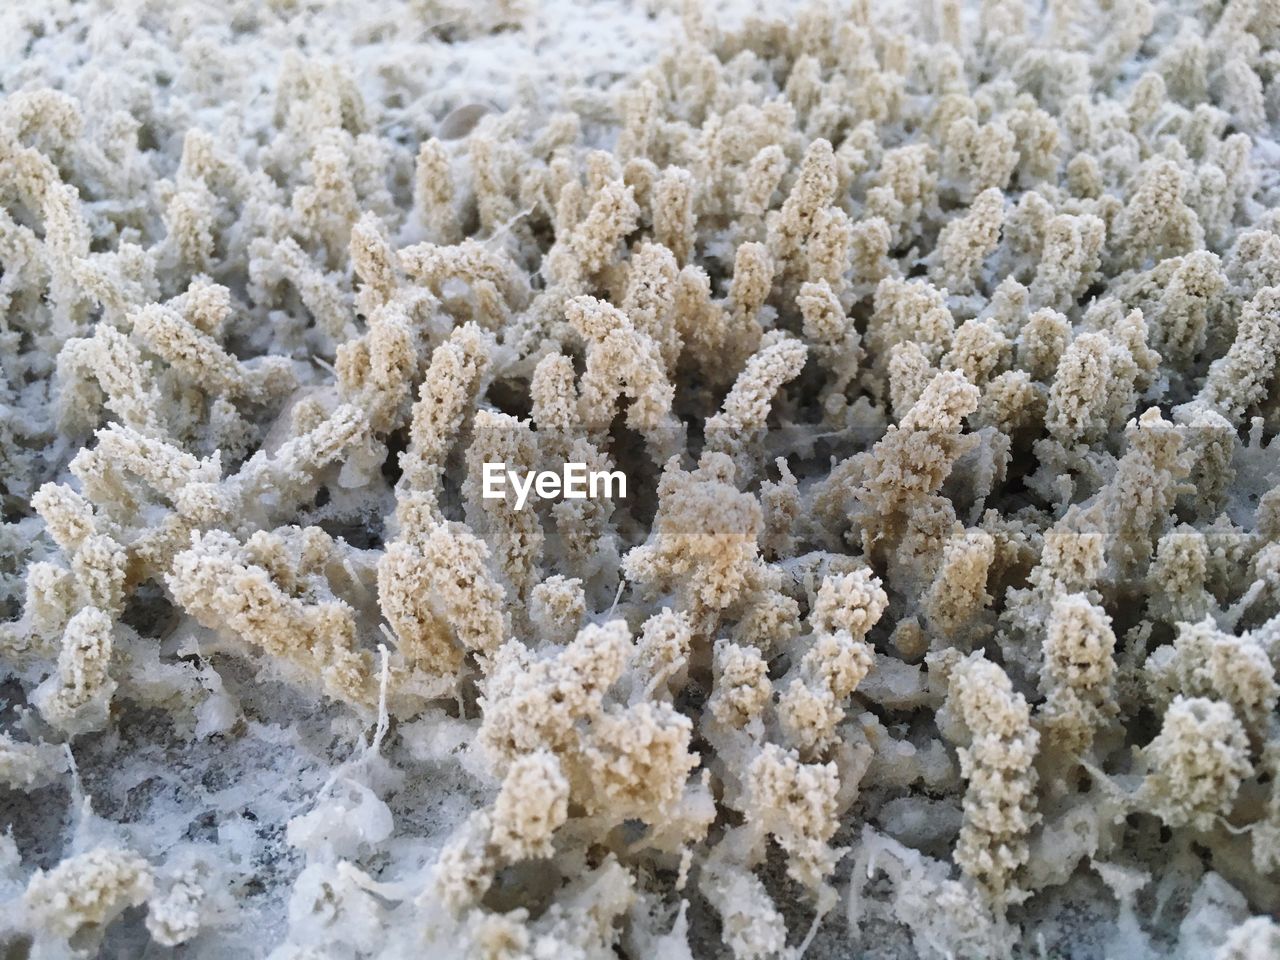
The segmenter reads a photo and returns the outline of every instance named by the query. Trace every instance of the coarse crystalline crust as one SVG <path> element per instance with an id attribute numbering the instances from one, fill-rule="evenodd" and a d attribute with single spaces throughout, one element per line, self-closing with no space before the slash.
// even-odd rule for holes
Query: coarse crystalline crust
<path id="1" fill-rule="evenodd" d="M 481 0 L 195 2 L 35 0 L 0 8 L 0 955 L 40 960 L 100 956 L 347 960 L 428 956 L 498 960 L 1131 957 L 1239 960 L 1280 955 L 1280 445 L 1280 5 L 1273 0 L 931 0 L 907 8 L 887 0 Z M 574 469 L 625 476 L 626 495 L 571 498 L 485 489 L 492 464 L 523 477 Z"/>

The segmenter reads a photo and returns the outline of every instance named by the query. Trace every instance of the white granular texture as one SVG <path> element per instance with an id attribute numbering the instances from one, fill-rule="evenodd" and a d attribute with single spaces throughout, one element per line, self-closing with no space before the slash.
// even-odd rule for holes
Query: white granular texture
<path id="1" fill-rule="evenodd" d="M 624 0 L 29 0 L 0 7 L 0 957 L 548 960 L 838 958 L 1275 958 L 1280 936 L 1280 446 L 1280 5 L 1273 0 L 842 0 L 838 3 Z M 485 498 L 483 464 L 517 471 L 623 471 L 626 499 Z"/>

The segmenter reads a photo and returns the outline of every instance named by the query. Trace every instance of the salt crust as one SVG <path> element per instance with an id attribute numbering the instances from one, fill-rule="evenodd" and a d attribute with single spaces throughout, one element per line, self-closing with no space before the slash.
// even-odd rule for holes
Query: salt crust
<path id="1" fill-rule="evenodd" d="M 269 957 L 659 958 L 1093 956 L 1264 958 L 1278 953 L 1280 572 L 1276 365 L 1280 355 L 1280 222 L 1275 215 L 1280 7 L 1268 0 L 1102 3 L 811 3 L 762 17 L 727 5 L 393 2 L 47 3 L 0 12 L 0 485 L 0 665 L 5 685 L 0 742 L 0 941 L 7 955 Z M 525 509 L 480 495 L 485 461 L 530 472 L 570 461 L 629 472 L 628 501 L 567 501 Z"/>

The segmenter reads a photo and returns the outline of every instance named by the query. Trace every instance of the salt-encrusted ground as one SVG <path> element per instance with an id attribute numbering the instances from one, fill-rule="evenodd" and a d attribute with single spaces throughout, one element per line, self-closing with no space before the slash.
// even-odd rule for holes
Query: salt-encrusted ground
<path id="1" fill-rule="evenodd" d="M 904 957 L 1280 957 L 1280 731 L 1277 724 L 1280 360 L 1279 9 L 1263 0 L 1173 3 L 793 4 L 295 2 L 37 2 L 0 8 L 0 809 L 0 955 L 7 957 Z M 525 511 L 480 496 L 480 464 L 500 460 L 527 470 L 578 462 L 628 473 L 627 501 L 544 503 Z"/>

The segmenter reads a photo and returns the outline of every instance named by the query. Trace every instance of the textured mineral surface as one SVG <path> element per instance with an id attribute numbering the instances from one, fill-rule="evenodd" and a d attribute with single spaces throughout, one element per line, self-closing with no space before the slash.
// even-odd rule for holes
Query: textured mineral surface
<path id="1" fill-rule="evenodd" d="M 1273 960 L 1280 955 L 1280 445 L 1280 5 L 1274 0 L 847 0 L 807 3 L 538 0 L 14 0 L 0 8 L 0 952 L 6 960 L 88 957 L 308 960 L 799 960 L 946 958 Z M 485 463 L 523 474 L 583 469 L 626 474 L 627 497 L 485 497 Z"/>

